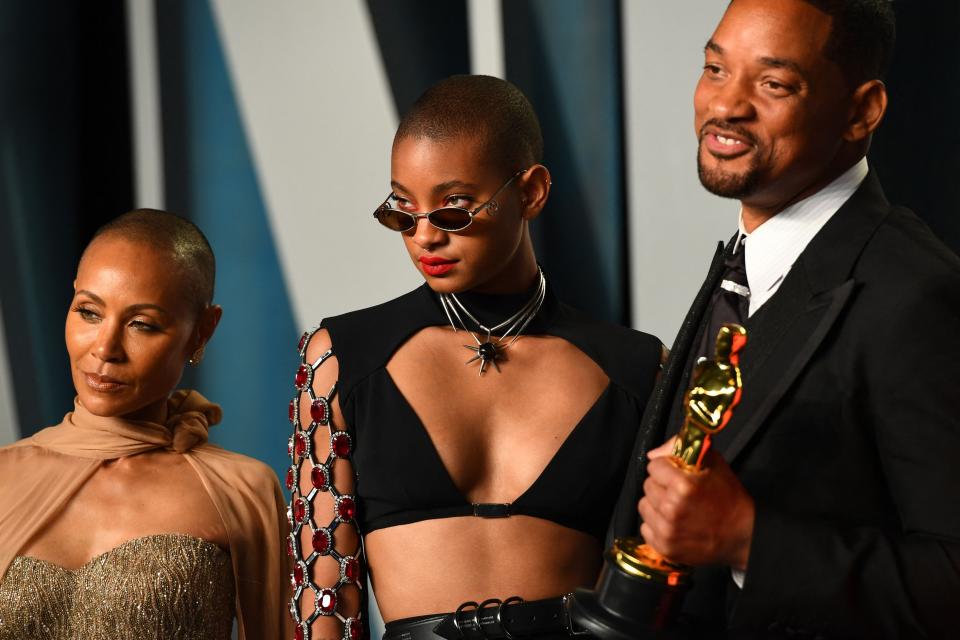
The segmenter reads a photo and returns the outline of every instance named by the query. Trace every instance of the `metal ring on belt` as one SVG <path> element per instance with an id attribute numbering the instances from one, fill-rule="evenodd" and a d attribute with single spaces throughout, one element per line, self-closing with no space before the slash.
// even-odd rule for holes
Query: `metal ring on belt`
<path id="1" fill-rule="evenodd" d="M 568 635 L 572 629 L 564 597 L 559 597 L 530 601 L 515 596 L 502 600 L 493 597 L 480 603 L 473 601 L 464 602 L 451 614 L 433 614 L 388 622 L 384 639 L 391 640 L 522 640 L 544 635 L 552 638 Z"/>
<path id="2" fill-rule="evenodd" d="M 502 611 L 504 606 L 514 603 L 522 603 L 523 599 L 518 596 L 512 596 L 499 603 L 496 615 L 496 621 L 503 631 L 508 640 L 515 640 L 511 633 L 506 622 L 502 620 Z"/>
<path id="3" fill-rule="evenodd" d="M 478 631 L 484 640 L 488 640 L 486 633 L 480 620 L 480 613 L 485 606 L 489 604 L 498 604 L 498 613 L 503 601 L 496 598 L 490 598 L 481 602 L 474 611 L 473 619 Z"/>
<path id="4" fill-rule="evenodd" d="M 459 605 L 453 615 L 453 624 L 460 638 L 463 639 L 464 635 L 459 623 L 459 614 L 467 607 L 471 606 L 475 607 L 478 612 L 479 610 L 479 604 L 474 601 L 468 601 Z"/>

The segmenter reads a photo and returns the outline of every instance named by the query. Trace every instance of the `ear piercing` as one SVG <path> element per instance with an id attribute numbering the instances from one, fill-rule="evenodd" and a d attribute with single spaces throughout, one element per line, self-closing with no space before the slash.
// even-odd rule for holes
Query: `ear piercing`
<path id="1" fill-rule="evenodd" d="M 192 366 L 198 366 L 201 362 L 205 354 L 205 345 L 201 344 L 193 353 L 187 362 Z"/>

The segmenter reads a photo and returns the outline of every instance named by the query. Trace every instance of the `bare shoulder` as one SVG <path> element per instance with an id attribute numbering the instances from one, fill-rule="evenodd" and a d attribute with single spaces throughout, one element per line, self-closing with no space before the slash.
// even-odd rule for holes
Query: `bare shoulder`
<path id="1" fill-rule="evenodd" d="M 296 407 L 300 417 L 309 416 L 318 398 L 326 401 L 336 424 L 344 424 L 338 396 L 336 392 L 340 369 L 334 345 L 329 331 L 324 328 L 318 328 L 305 334 L 305 340 L 300 350 L 301 362 L 297 372 L 297 384 L 305 393 L 299 393 L 300 399 Z"/>
<path id="2" fill-rule="evenodd" d="M 335 375 L 338 370 L 338 364 L 334 347 L 329 331 L 324 328 L 318 328 L 312 333 L 307 333 L 306 343 L 303 352 L 304 363 L 312 367 L 319 369 L 321 364 L 325 371 L 332 370 Z"/>

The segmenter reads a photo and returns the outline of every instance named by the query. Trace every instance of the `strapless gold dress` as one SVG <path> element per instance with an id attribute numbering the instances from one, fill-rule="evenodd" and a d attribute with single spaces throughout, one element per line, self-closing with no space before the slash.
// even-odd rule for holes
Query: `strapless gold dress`
<path id="1" fill-rule="evenodd" d="M 134 539 L 94 558 L 78 569 L 70 570 L 48 562 L 24 556 L 16 557 L 0 584 L 0 640 L 102 640 L 122 638 L 197 640 L 226 640 L 230 638 L 234 613 L 235 588 L 230 556 L 213 543 L 186 535 L 161 534 Z"/>

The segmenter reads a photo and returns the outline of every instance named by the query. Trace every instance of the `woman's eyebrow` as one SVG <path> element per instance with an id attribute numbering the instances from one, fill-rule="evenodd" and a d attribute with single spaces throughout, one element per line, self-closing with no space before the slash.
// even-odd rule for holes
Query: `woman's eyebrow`
<path id="1" fill-rule="evenodd" d="M 150 303 L 140 303 L 138 304 L 131 305 L 125 310 L 135 312 L 145 310 L 154 310 L 165 315 L 170 315 L 169 311 L 158 305 Z M 94 302 L 102 306 L 106 306 L 104 300 L 94 293 L 88 290 L 78 290 L 75 295 L 83 295 L 89 298 Z"/>

